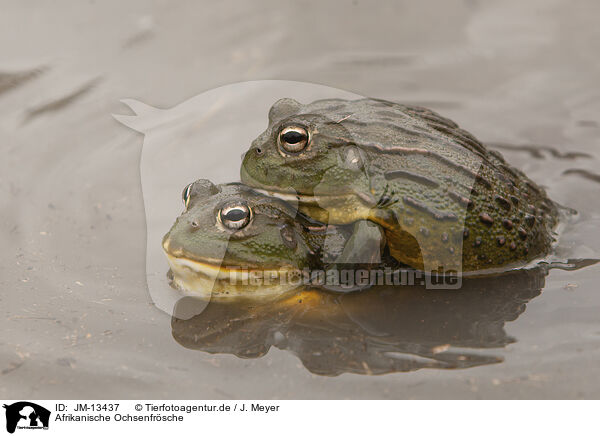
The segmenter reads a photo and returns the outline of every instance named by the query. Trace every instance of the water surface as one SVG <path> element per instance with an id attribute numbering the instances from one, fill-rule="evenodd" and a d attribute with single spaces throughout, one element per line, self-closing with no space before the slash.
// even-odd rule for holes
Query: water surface
<path id="1" fill-rule="evenodd" d="M 358 1 L 286 5 L 275 2 L 203 6 L 193 3 L 56 3 L 52 8 L 6 5 L 0 18 L 0 140 L 0 231 L 4 248 L 0 255 L 0 298 L 3 315 L 0 330 L 0 396 L 16 398 L 456 398 L 600 398 L 600 298 L 596 284 L 600 266 L 594 265 L 574 271 L 555 270 L 514 287 L 472 285 L 472 296 L 420 294 L 381 295 L 390 311 L 374 323 L 369 315 L 373 298 L 338 296 L 339 309 L 315 321 L 312 314 L 288 309 L 270 324 L 255 325 L 243 318 L 229 326 L 223 307 L 209 305 L 206 318 L 178 323 L 154 305 L 146 284 L 146 226 L 140 174 L 142 136 L 117 123 L 110 114 L 128 112 L 118 100 L 131 97 L 163 108 L 173 107 L 208 89 L 245 80 L 279 79 L 318 83 L 359 94 L 428 106 L 453 119 L 486 143 L 496 144 L 508 161 L 547 189 L 552 199 L 579 212 L 577 219 L 565 228 L 555 258 L 597 258 L 600 250 L 598 175 L 600 116 L 598 6 L 593 1 L 574 4 L 564 1 L 503 2 L 449 1 L 432 6 L 406 2 L 384 4 L 376 10 Z M 317 356 L 325 336 L 313 332 L 324 325 L 336 335 L 338 355 Z M 194 323 L 210 323 L 215 334 L 193 340 L 188 334 Z M 223 174 L 239 165 L 239 155 L 223 158 Z M 288 17 L 312 24 L 311 31 L 300 33 Z M 223 119 L 223 129 L 235 130 L 238 119 Z M 375 353 L 352 348 L 360 342 Z M 248 324 L 257 335 L 246 338 Z"/>

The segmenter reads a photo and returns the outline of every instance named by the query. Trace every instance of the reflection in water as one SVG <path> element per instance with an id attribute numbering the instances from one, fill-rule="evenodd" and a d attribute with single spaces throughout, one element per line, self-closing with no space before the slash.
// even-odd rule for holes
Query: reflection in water
<path id="1" fill-rule="evenodd" d="M 333 376 L 347 372 L 361 374 L 381 374 L 427 368 L 465 368 L 501 362 L 502 358 L 480 349 L 501 348 L 515 341 L 504 331 L 504 324 L 517 318 L 525 309 L 527 302 L 539 295 L 543 287 L 547 270 L 541 268 L 534 270 L 521 270 L 495 277 L 464 279 L 461 291 L 434 291 L 419 287 L 375 287 L 367 291 L 341 294 L 305 289 L 274 302 L 239 301 L 226 303 L 212 301 L 208 304 L 187 296 L 178 302 L 172 321 L 172 333 L 177 342 L 187 348 L 213 353 L 224 353 L 246 358 L 262 357 L 272 346 L 295 353 L 308 370 L 316 374 Z"/>

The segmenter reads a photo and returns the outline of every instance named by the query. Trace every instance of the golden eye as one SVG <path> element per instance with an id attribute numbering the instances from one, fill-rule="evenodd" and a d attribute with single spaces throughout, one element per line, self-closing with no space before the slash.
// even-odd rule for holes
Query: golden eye
<path id="1" fill-rule="evenodd" d="M 185 206 L 187 208 L 189 203 L 191 190 L 193 183 L 191 183 L 185 187 L 182 193 L 182 199 Z"/>
<path id="2" fill-rule="evenodd" d="M 292 153 L 297 153 L 305 149 L 308 144 L 309 136 L 308 131 L 304 127 L 298 126 L 288 126 L 281 130 L 278 137 L 278 144 L 285 152 Z"/>
<path id="3" fill-rule="evenodd" d="M 219 221 L 227 228 L 231 230 L 238 230 L 243 228 L 250 223 L 252 216 L 251 210 L 245 203 L 240 203 L 236 204 L 231 204 L 223 207 L 219 210 L 218 217 Z"/>

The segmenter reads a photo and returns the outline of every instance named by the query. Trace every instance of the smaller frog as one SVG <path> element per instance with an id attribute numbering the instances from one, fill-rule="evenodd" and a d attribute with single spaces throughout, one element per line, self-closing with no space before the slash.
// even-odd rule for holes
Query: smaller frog
<path id="1" fill-rule="evenodd" d="M 298 213 L 294 207 L 284 201 L 257 193 L 247 186 L 236 183 L 216 185 L 207 180 L 201 179 L 185 187 L 182 194 L 185 209 L 163 239 L 163 248 L 170 265 L 169 277 L 174 288 L 203 297 L 241 297 L 260 298 L 280 295 L 301 285 L 305 271 L 321 270 L 330 263 L 344 261 L 359 265 L 353 256 L 359 247 L 364 264 L 378 265 L 380 251 L 385 243 L 382 231 L 376 226 L 369 226 L 365 231 L 357 233 L 355 228 L 339 226 L 325 226 Z M 365 246 L 372 257 L 365 258 Z"/>

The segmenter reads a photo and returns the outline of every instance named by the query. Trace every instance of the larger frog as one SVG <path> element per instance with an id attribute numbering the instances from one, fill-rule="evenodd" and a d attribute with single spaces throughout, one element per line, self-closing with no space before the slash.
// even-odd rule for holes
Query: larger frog
<path id="1" fill-rule="evenodd" d="M 347 100 L 335 99 L 320 100 L 304 105 L 292 99 L 283 99 L 276 102 L 269 111 L 269 126 L 253 143 L 244 158 L 241 170 L 242 182 L 289 201 L 297 201 L 302 212 L 322 222 L 345 224 L 366 218 L 384 227 L 391 254 L 401 262 L 426 271 L 456 271 L 482 273 L 525 264 L 549 251 L 553 240 L 553 229 L 557 222 L 557 208 L 543 190 L 518 170 L 509 166 L 500 154 L 485 147 L 477 139 L 450 120 L 430 110 L 376 99 Z"/>
<path id="2" fill-rule="evenodd" d="M 307 282 L 303 274 L 335 267 L 337 261 L 358 267 L 370 268 L 379 265 L 381 250 L 381 230 L 376 226 L 367 226 L 357 233 L 341 227 L 326 227 L 305 217 L 289 204 L 275 198 L 262 195 L 239 183 L 217 185 L 202 179 L 186 186 L 182 193 L 185 209 L 163 239 L 163 248 L 170 265 L 169 275 L 173 287 L 202 297 L 259 297 L 278 296 Z M 364 266 L 351 256 L 357 246 L 361 247 Z M 395 266 L 392 259 L 388 259 L 386 266 Z"/>

